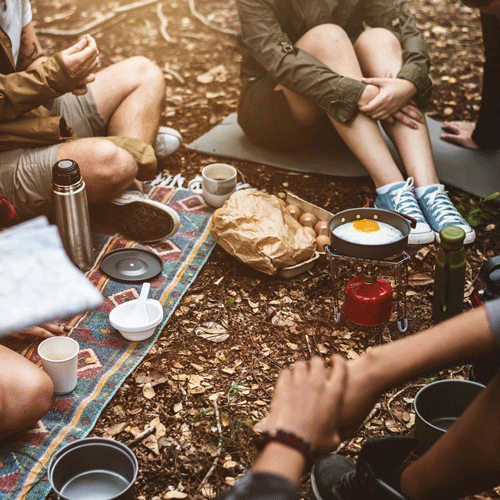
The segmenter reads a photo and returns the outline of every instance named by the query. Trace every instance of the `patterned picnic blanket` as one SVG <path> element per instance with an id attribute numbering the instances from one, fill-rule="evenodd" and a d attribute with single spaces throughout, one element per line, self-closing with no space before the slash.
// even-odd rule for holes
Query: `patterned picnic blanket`
<path id="1" fill-rule="evenodd" d="M 168 205 L 177 211 L 181 219 L 181 228 L 173 237 L 150 246 L 146 246 L 123 239 L 103 228 L 97 228 L 94 238 L 94 246 L 98 252 L 97 264 L 86 275 L 104 297 L 102 305 L 96 310 L 75 316 L 66 324 L 72 328 L 70 335 L 80 344 L 78 376 L 78 384 L 73 393 L 55 398 L 48 414 L 39 422 L 37 427 L 19 436 L 0 443 L 0 499 L 27 499 L 40 500 L 46 497 L 51 488 L 46 476 L 46 469 L 52 454 L 68 443 L 88 435 L 104 408 L 130 373 L 134 370 L 152 346 L 183 296 L 208 258 L 215 244 L 210 235 L 210 225 L 212 210 L 197 196 L 185 189 L 161 187 L 150 187 L 149 198 Z M 129 342 L 110 326 L 108 316 L 113 307 L 125 301 L 139 296 L 141 284 L 129 284 L 115 282 L 100 271 L 99 262 L 106 252 L 125 247 L 143 248 L 154 251 L 163 261 L 163 270 L 160 276 L 151 282 L 150 297 L 161 301 L 164 309 L 164 319 L 153 337 L 141 342 Z M 10 347 L 21 349 L 28 358 L 36 364 L 40 361 L 36 350 L 38 341 L 29 346 L 13 343 Z"/>

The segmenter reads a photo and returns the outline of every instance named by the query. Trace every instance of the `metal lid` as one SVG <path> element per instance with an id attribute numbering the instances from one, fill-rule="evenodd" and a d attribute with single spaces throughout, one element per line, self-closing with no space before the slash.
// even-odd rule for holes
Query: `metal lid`
<path id="1" fill-rule="evenodd" d="M 79 182 L 81 178 L 80 170 L 78 165 L 75 161 L 68 159 L 64 159 L 55 163 L 52 170 L 53 176 L 53 183 L 62 186 L 71 186 Z"/>
<path id="2" fill-rule="evenodd" d="M 447 226 L 442 228 L 440 232 L 441 245 L 444 249 L 453 251 L 461 249 L 463 247 L 463 243 L 465 239 L 465 231 L 461 228 L 457 226 Z"/>

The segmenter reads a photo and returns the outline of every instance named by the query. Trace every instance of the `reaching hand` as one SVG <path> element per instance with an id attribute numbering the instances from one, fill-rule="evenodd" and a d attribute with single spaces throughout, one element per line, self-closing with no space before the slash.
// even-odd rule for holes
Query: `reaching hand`
<path id="1" fill-rule="evenodd" d="M 453 121 L 451 122 L 444 122 L 442 125 L 442 130 L 450 133 L 441 135 L 440 138 L 445 141 L 470 149 L 479 149 L 479 147 L 472 138 L 472 135 L 475 129 L 475 124 L 470 122 Z"/>
<path id="2" fill-rule="evenodd" d="M 344 359 L 337 355 L 333 355 L 331 362 L 331 367 L 327 367 L 321 357 L 314 357 L 308 362 L 303 361 L 296 363 L 289 369 L 284 370 L 279 377 L 272 400 L 270 413 L 266 422 L 266 429 L 271 430 L 282 430 L 293 433 L 308 442 L 318 450 L 327 453 L 336 448 L 340 442 L 340 437 L 336 427 L 342 404 L 344 390 L 346 382 L 346 368 Z"/>
<path id="3" fill-rule="evenodd" d="M 38 337 L 44 339 L 52 337 L 56 335 L 62 335 L 66 333 L 63 326 L 55 323 L 46 323 L 39 326 L 35 326 L 27 328 L 9 336 L 21 339 L 25 339 L 29 337 Z"/>
<path id="4" fill-rule="evenodd" d="M 392 116 L 397 119 L 402 118 L 400 115 L 396 118 L 396 113 L 401 112 L 410 101 L 416 93 L 416 87 L 410 81 L 398 78 L 364 78 L 362 81 L 367 84 L 378 87 L 379 91 L 377 95 L 368 104 L 359 103 L 358 107 L 360 111 L 366 114 L 375 120 L 382 120 L 387 119 Z"/>
<path id="5" fill-rule="evenodd" d="M 76 95 L 84 95 L 87 91 L 86 85 L 94 81 L 95 77 L 93 72 L 99 64 L 99 52 L 97 48 L 95 40 L 89 35 L 85 35 L 76 44 L 62 52 L 63 61 L 72 76 L 77 82 L 75 89 L 71 92 Z"/>

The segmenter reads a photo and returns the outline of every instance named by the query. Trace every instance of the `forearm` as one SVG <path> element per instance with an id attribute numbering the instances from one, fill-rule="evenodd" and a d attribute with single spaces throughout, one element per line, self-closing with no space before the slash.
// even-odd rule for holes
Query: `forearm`
<path id="1" fill-rule="evenodd" d="M 296 486 L 300 483 L 300 480 L 305 470 L 306 463 L 302 454 L 298 451 L 292 448 L 277 442 L 270 442 L 265 447 L 256 460 L 252 469 L 253 472 L 273 474 L 282 477 L 286 479 Z"/>
<path id="2" fill-rule="evenodd" d="M 438 370 L 442 368 L 471 361 L 478 356 L 496 349 L 496 344 L 485 308 L 479 307 L 468 312 L 454 317 L 427 330 L 394 342 L 370 349 L 365 356 L 365 362 L 368 366 L 381 392 L 408 379 Z"/>
<path id="3" fill-rule="evenodd" d="M 77 80 L 72 76 L 64 65 L 60 52 L 44 61 L 40 60 L 32 70 L 14 73 L 6 75 L 0 74 L 0 120 L 12 120 L 69 91 L 73 90 L 77 84 Z"/>

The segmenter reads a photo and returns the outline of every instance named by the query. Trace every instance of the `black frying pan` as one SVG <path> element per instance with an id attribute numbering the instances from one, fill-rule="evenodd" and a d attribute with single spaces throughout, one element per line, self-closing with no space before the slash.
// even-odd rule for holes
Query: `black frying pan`
<path id="1" fill-rule="evenodd" d="M 408 246 L 408 236 L 410 232 L 411 224 L 407 217 L 399 213 L 381 209 L 371 208 L 357 208 L 345 210 L 336 214 L 329 220 L 330 243 L 330 247 L 334 253 L 347 256 L 374 260 L 386 258 L 402 252 Z M 398 240 L 387 244 L 379 245 L 375 245 L 355 243 L 350 242 L 337 236 L 333 233 L 334 229 L 343 224 L 357 220 L 358 219 L 369 219 L 389 224 L 402 232 L 402 237 Z"/>

